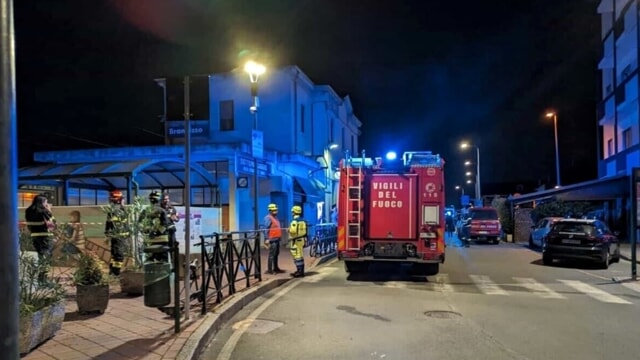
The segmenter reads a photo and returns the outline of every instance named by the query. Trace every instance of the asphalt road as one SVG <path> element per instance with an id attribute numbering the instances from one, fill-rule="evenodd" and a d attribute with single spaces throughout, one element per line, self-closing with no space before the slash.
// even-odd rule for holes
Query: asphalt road
<path id="1" fill-rule="evenodd" d="M 473 245 L 469 248 L 457 247 L 455 238 L 447 248 L 447 260 L 438 275 L 427 279 L 410 277 L 404 268 L 373 267 L 368 275 L 353 276 L 344 272 L 342 262 L 334 261 L 299 280 L 294 280 L 256 300 L 236 315 L 215 337 L 201 355 L 201 359 L 436 359 L 444 360 L 478 359 L 505 359 L 640 359 L 640 283 L 613 283 L 611 277 L 629 275 L 630 263 L 623 261 L 603 271 L 587 264 L 569 263 L 548 267 L 541 264 L 540 253 L 521 245 L 508 244 L 492 245 Z"/>

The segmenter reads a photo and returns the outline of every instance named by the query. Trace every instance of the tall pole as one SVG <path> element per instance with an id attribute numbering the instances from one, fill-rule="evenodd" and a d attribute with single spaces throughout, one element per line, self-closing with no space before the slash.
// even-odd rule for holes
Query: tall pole
<path id="1" fill-rule="evenodd" d="M 477 159 L 476 160 L 476 197 L 477 201 L 481 201 L 481 197 L 482 197 L 481 193 L 480 172 L 480 151 L 478 146 L 476 146 Z"/>
<path id="2" fill-rule="evenodd" d="M 189 320 L 190 302 L 190 238 L 191 230 L 190 226 L 191 220 L 191 183 L 190 178 L 191 168 L 191 137 L 190 114 L 190 76 L 184 76 L 184 108 L 185 130 L 184 134 L 185 170 L 185 187 L 184 191 L 185 221 L 184 227 L 185 231 L 185 240 L 183 280 L 185 291 L 185 299 L 184 312 L 185 320 Z M 176 332 L 179 332 L 179 314 L 176 318 Z M 179 303 L 179 294 L 175 301 Z M 174 274 L 178 279 L 178 273 Z M 179 266 L 176 263 L 176 268 Z"/>
<path id="3" fill-rule="evenodd" d="M 259 218 L 258 214 L 259 210 L 259 198 L 258 194 L 259 188 L 259 184 L 258 161 L 256 156 L 254 154 L 254 183 L 253 181 L 254 189 L 254 200 L 253 198 L 254 206 L 254 230 L 259 230 Z M 254 97 L 254 105 L 255 109 L 253 112 L 254 121 L 253 122 L 253 129 L 257 131 L 258 121 L 258 110 L 257 83 L 256 86 L 256 94 Z"/>
<path id="4" fill-rule="evenodd" d="M 556 186 L 560 186 L 561 184 L 560 179 L 560 175 L 559 154 L 558 140 L 557 119 L 557 114 L 555 113 L 553 114 L 554 128 L 555 147 L 556 169 Z"/>
<path id="5" fill-rule="evenodd" d="M 0 93 L 0 157 L 2 166 L 0 172 L 0 187 L 3 191 L 0 201 L 0 211 L 3 215 L 0 219 L 0 233 L 4 235 L 0 240 L 0 289 L 3 289 L 3 303 L 0 307 L 0 340 L 0 352 L 4 359 L 19 359 L 18 341 L 19 325 L 18 254 L 17 212 L 17 156 L 16 125 L 15 60 L 13 10 L 13 0 L 0 0 L 0 39 L 1 55 L 0 80 L 1 84 Z"/>

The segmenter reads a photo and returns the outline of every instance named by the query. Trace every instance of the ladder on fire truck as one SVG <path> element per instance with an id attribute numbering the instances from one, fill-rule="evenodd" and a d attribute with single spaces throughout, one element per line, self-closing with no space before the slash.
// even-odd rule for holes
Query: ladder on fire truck
<path id="1" fill-rule="evenodd" d="M 348 180 L 347 199 L 348 203 L 347 220 L 347 250 L 360 250 L 360 242 L 362 235 L 362 223 L 363 217 L 362 194 L 365 160 L 365 151 L 363 149 L 361 158 L 350 158 L 348 151 L 346 154 L 346 169 Z"/>

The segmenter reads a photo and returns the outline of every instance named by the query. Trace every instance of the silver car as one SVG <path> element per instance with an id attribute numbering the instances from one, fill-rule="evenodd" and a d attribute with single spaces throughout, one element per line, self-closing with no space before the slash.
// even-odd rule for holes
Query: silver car
<path id="1" fill-rule="evenodd" d="M 529 240 L 529 247 L 531 248 L 535 247 L 542 248 L 544 238 L 549 232 L 553 224 L 557 221 L 564 219 L 561 217 L 546 217 L 539 220 L 536 225 L 532 226 L 530 235 Z"/>

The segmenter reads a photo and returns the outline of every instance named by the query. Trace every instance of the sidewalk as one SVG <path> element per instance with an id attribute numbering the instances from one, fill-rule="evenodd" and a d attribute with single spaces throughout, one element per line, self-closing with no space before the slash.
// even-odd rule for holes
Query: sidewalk
<path id="1" fill-rule="evenodd" d="M 631 257 L 632 257 L 631 253 L 632 249 L 631 244 L 627 243 L 622 243 L 621 242 L 620 247 L 621 258 L 628 261 L 631 261 Z M 640 263 L 640 253 L 637 253 L 636 263 Z M 636 245 L 636 251 L 638 251 L 639 250 L 637 244 Z"/>
<path id="2" fill-rule="evenodd" d="M 28 360 L 84 360 L 95 359 L 99 360 L 124 359 L 169 360 L 177 359 L 184 360 L 195 359 L 211 335 L 215 333 L 215 329 L 253 299 L 291 279 L 289 273 L 296 270 L 287 248 L 283 247 L 280 254 L 279 265 L 286 273 L 274 275 L 265 274 L 267 263 L 267 251 L 261 250 L 262 283 L 247 290 L 239 290 L 246 286 L 241 282 L 236 283 L 236 287 L 240 292 L 233 295 L 217 305 L 208 304 L 208 314 L 200 315 L 201 306 L 193 301 L 190 310 L 190 320 L 182 323 L 180 333 L 174 334 L 174 319 L 167 316 L 157 309 L 144 306 L 143 297 L 130 297 L 119 292 L 119 285 L 112 285 L 112 293 L 107 310 L 101 315 L 81 315 L 77 313 L 77 307 L 72 295 L 67 301 L 65 319 L 61 330 L 52 338 L 21 359 Z M 329 254 L 323 258 L 310 258 L 307 252 L 305 267 L 307 271 L 335 256 Z"/>

